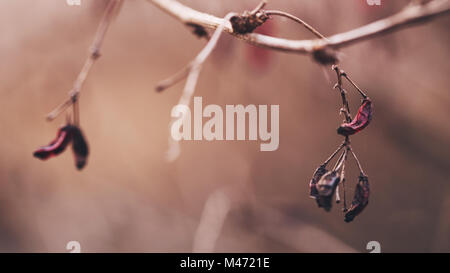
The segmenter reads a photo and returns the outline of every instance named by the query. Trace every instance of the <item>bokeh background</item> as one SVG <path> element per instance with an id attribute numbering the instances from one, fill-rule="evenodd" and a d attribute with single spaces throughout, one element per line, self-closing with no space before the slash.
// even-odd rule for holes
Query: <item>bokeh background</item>
<path id="1" fill-rule="evenodd" d="M 243 252 L 365 252 L 368 241 L 379 241 L 383 252 L 450 252 L 450 140 L 449 17 L 440 18 L 429 23 L 354 45 L 343 50 L 342 68 L 374 99 L 375 115 L 371 125 L 352 139 L 353 147 L 370 179 L 372 194 L 367 209 L 351 223 L 344 223 L 340 205 L 335 205 L 330 213 L 319 209 L 308 196 L 308 183 L 313 172 L 342 141 L 335 131 L 341 121 L 339 93 L 332 90 L 335 79 L 329 68 L 320 67 L 307 56 L 274 52 L 253 47 L 228 35 L 223 35 L 216 50 L 204 65 L 196 91 L 205 104 L 276 104 L 280 105 L 280 146 L 276 152 L 259 152 L 259 141 L 199 141 L 183 142 L 181 156 L 173 164 L 165 161 L 171 108 L 177 103 L 183 84 L 179 84 L 160 94 L 153 91 L 156 83 L 177 71 L 193 58 L 206 42 L 192 35 L 184 25 L 143 0 L 127 0 L 107 34 L 100 58 L 93 68 L 80 97 L 81 123 L 91 149 L 88 165 L 82 172 L 76 171 L 70 150 L 45 162 L 32 158 L 33 150 L 54 138 L 58 127 L 65 122 L 64 114 L 52 123 L 45 121 L 44 115 L 64 100 L 86 57 L 105 4 L 103 0 L 81 0 L 81 6 L 70 6 L 64 1 L 1 0 L 0 8 L 0 252 L 66 252 L 66 242 L 79 240 L 82 252 L 188 252 L 192 251 Z M 409 1 L 382 1 L 382 6 L 368 6 L 365 1 L 299 1 L 279 0 L 270 2 L 268 8 L 287 11 L 302 18 L 327 35 L 343 32 L 399 11 Z M 189 6 L 218 16 L 253 9 L 258 0 L 184 1 Z M 274 18 L 261 30 L 272 35 L 295 39 L 314 38 L 300 26 L 280 18 Z M 347 166 L 347 196 L 351 199 L 358 172 L 353 160 Z M 359 107 L 359 98 L 348 85 L 352 111 Z"/>

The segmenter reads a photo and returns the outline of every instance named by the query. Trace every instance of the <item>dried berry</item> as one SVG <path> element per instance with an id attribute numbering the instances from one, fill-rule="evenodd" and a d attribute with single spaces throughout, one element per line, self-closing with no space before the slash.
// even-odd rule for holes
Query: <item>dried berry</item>
<path id="1" fill-rule="evenodd" d="M 316 185 L 319 181 L 320 179 L 327 171 L 324 163 L 324 165 L 319 166 L 315 171 L 311 180 L 309 184 L 310 192 L 310 197 L 316 199 L 317 199 L 318 195 L 318 191 L 316 187 Z"/>
<path id="2" fill-rule="evenodd" d="M 351 122 L 342 124 L 337 130 L 338 134 L 340 134 L 344 136 L 347 136 L 352 135 L 360 131 L 366 127 L 370 122 L 372 118 L 372 113 L 373 109 L 371 100 L 368 97 L 364 99 L 359 109 L 357 114 Z"/>
<path id="3" fill-rule="evenodd" d="M 54 140 L 48 145 L 40 148 L 33 153 L 34 156 L 42 160 L 45 160 L 53 156 L 58 155 L 64 151 L 68 145 L 72 142 L 72 148 L 75 158 L 76 166 L 79 170 L 83 168 L 86 164 L 87 158 L 89 152 L 87 143 L 79 127 L 69 124 L 59 128 L 56 139 Z"/>
<path id="4" fill-rule="evenodd" d="M 324 174 L 316 185 L 316 188 L 318 192 L 317 202 L 319 206 L 319 207 L 323 207 L 326 211 L 330 210 L 332 206 L 332 199 L 333 195 L 335 192 L 336 188 L 340 181 L 340 177 L 337 171 L 330 171 L 325 174 Z"/>
<path id="5" fill-rule="evenodd" d="M 345 222 L 351 222 L 357 215 L 361 213 L 363 209 L 367 206 L 369 200 L 370 190 L 369 184 L 368 177 L 364 175 L 360 175 L 359 178 L 358 184 L 356 186 L 354 197 L 351 205 L 350 208 L 345 215 Z"/>
<path id="6" fill-rule="evenodd" d="M 88 146 L 80 128 L 74 126 L 72 141 L 73 141 L 72 146 L 73 151 L 74 153 L 76 164 L 77 169 L 81 170 L 85 165 L 86 163 L 89 152 Z"/>
<path id="7" fill-rule="evenodd" d="M 48 145 L 40 148 L 33 153 L 34 157 L 38 158 L 42 160 L 45 160 L 53 156 L 59 155 L 59 154 L 63 152 L 72 139 L 74 126 L 70 125 L 66 125 L 59 128 L 56 139 L 54 140 Z"/>

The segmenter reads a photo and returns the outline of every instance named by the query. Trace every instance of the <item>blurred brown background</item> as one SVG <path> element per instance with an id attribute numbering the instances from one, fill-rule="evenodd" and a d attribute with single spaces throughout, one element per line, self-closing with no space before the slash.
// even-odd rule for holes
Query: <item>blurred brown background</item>
<path id="1" fill-rule="evenodd" d="M 203 104 L 280 104 L 280 146 L 276 152 L 259 152 L 259 141 L 199 141 L 183 142 L 181 156 L 173 164 L 165 161 L 171 108 L 177 103 L 183 84 L 179 84 L 159 95 L 153 89 L 156 83 L 177 71 L 197 54 L 206 42 L 193 36 L 187 28 L 146 1 L 128 0 L 107 34 L 101 57 L 92 70 L 81 94 L 81 123 L 91 149 L 88 165 L 82 172 L 76 171 L 70 150 L 46 163 L 32 157 L 33 150 L 54 138 L 57 128 L 64 123 L 64 115 L 52 123 L 45 122 L 44 115 L 64 100 L 85 59 L 104 6 L 105 1 L 81 0 L 81 6 L 68 6 L 65 1 L 2 0 L 0 6 L 0 252 L 64 252 L 67 241 L 78 240 L 84 252 L 109 251 L 179 252 L 184 251 L 253 252 L 366 252 L 367 241 L 379 241 L 383 252 L 450 252 L 450 143 L 449 46 L 448 17 L 345 48 L 342 67 L 374 99 L 375 118 L 368 128 L 351 139 L 353 146 L 370 178 L 372 192 L 369 207 L 350 224 L 344 223 L 339 204 L 329 213 L 320 210 L 308 196 L 308 182 L 314 170 L 341 142 L 335 131 L 342 118 L 338 115 L 341 97 L 332 88 L 335 78 L 328 68 L 324 70 L 307 56 L 258 50 L 228 35 L 223 36 L 217 49 L 204 66 L 195 94 L 203 97 Z M 326 35 L 343 32 L 399 11 L 409 1 L 382 1 L 382 7 L 368 7 L 364 1 L 297 1 L 270 1 L 268 8 L 287 11 L 304 19 Z M 250 10 L 257 5 L 258 0 L 210 1 L 181 1 L 194 8 L 222 17 L 228 12 Z M 295 39 L 314 38 L 300 26 L 276 17 L 267 29 L 272 35 Z M 358 171 L 351 159 L 348 168 L 348 195 L 351 200 Z M 351 108 L 353 112 L 359 105 L 359 97 L 347 86 L 351 96 Z"/>

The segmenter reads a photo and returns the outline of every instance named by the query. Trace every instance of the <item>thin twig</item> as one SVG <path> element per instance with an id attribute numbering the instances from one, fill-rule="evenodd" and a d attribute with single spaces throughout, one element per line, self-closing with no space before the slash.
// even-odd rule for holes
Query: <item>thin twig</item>
<path id="1" fill-rule="evenodd" d="M 356 83 L 352 81 L 344 71 L 342 71 L 341 75 L 349 81 L 352 86 L 353 84 L 353 88 L 354 86 L 356 90 L 357 88 L 357 90 L 365 100 L 368 96 L 355 84 Z"/>
<path id="2" fill-rule="evenodd" d="M 262 0 L 254 10 L 253 10 L 248 14 L 253 15 L 254 15 L 266 6 L 267 2 L 267 0 Z"/>
<path id="3" fill-rule="evenodd" d="M 366 176 L 363 170 L 359 160 L 358 159 L 356 155 L 351 147 L 352 146 L 348 146 L 349 149 L 351 153 L 356 161 L 361 174 L 361 175 Z"/>
<path id="4" fill-rule="evenodd" d="M 190 75 L 198 73 L 195 70 L 200 70 L 203 63 L 211 53 L 215 47 L 223 31 L 224 26 L 222 23 L 215 31 L 213 35 L 201 52 L 197 55 L 195 59 L 182 69 L 174 75 L 167 79 L 159 83 L 156 87 L 157 91 L 161 91 L 167 88 L 186 77 L 190 78 Z M 225 21 L 228 21 L 234 13 L 230 13 L 225 16 Z M 188 85 L 186 84 L 184 93 L 191 93 L 191 88 L 187 88 Z M 192 88 L 195 88 L 195 82 L 194 82 Z"/>
<path id="5" fill-rule="evenodd" d="M 336 203 L 340 203 L 341 198 L 340 200 L 339 189 L 339 185 L 336 186 L 335 194 L 336 198 L 335 196 L 336 200 Z"/>
<path id="6" fill-rule="evenodd" d="M 197 82 L 201 69 L 202 65 L 211 53 L 215 47 L 222 33 L 225 23 L 223 22 L 228 22 L 231 17 L 235 15 L 235 13 L 228 13 L 224 18 L 221 25 L 216 29 L 211 38 L 206 45 L 202 50 L 190 64 L 182 70 L 187 72 L 178 72 L 176 77 L 172 77 L 172 82 L 177 78 L 181 79 L 181 75 L 187 73 L 187 80 L 183 91 L 178 103 L 178 105 L 184 105 L 188 106 L 194 93 Z M 179 143 L 169 136 L 169 149 L 167 155 L 167 160 L 170 162 L 176 159 L 180 152 Z M 182 108 L 182 112 L 180 113 L 180 117 L 187 118 L 186 108 Z M 173 124 L 174 120 L 172 120 L 170 124 Z M 170 82 L 169 78 L 166 83 Z"/>
<path id="7" fill-rule="evenodd" d="M 334 171 L 338 171 L 341 168 L 343 160 L 346 155 L 346 151 L 345 149 L 339 157 L 332 170 Z"/>
<path id="8" fill-rule="evenodd" d="M 322 165 L 325 166 L 329 163 L 342 148 L 346 145 L 346 141 L 343 141 L 341 145 L 336 149 Z"/>
<path id="9" fill-rule="evenodd" d="M 74 117 L 73 118 L 73 122 L 75 126 L 79 126 L 79 119 L 80 121 L 79 114 L 79 103 L 77 99 L 76 100 L 73 104 L 73 113 Z"/>
<path id="10" fill-rule="evenodd" d="M 345 172 L 345 164 L 346 162 L 349 149 L 349 145 L 347 145 L 346 149 L 347 153 L 345 155 L 344 162 L 342 166 L 341 173 L 341 182 L 343 190 L 343 211 L 346 212 L 347 210 L 346 192 L 345 181 L 346 183 Z"/>
<path id="11" fill-rule="evenodd" d="M 224 31 L 236 36 L 236 37 L 254 45 L 281 51 L 305 54 L 314 52 L 315 50 L 329 46 L 335 49 L 342 48 L 363 40 L 378 37 L 383 34 L 397 30 L 404 27 L 408 27 L 418 23 L 426 22 L 439 16 L 448 14 L 450 11 L 450 5 L 448 0 L 435 0 L 423 5 L 409 5 L 399 12 L 388 17 L 349 31 L 331 36 L 326 39 L 306 40 L 293 40 L 278 38 L 261 34 L 252 33 L 244 34 L 235 34 L 229 21 L 225 23 Z M 215 29 L 223 22 L 223 19 L 206 13 L 200 12 L 184 5 L 175 0 L 146 0 L 171 15 L 183 23 L 194 23 L 208 28 Z"/>
<path id="12" fill-rule="evenodd" d="M 265 11 L 264 11 L 266 15 L 276 15 L 285 17 L 290 19 L 302 25 L 320 39 L 328 39 L 320 33 L 310 25 L 301 19 L 293 15 L 286 12 L 275 10 L 267 10 Z"/>
<path id="13" fill-rule="evenodd" d="M 347 98 L 346 97 L 346 92 L 344 88 L 343 90 L 342 83 L 342 76 L 347 76 L 344 71 L 340 69 L 338 65 L 333 65 L 332 68 L 336 72 L 337 78 L 337 83 L 334 87 L 339 89 L 341 95 L 343 106 L 343 112 L 345 116 L 345 120 L 349 122 L 351 121 L 350 110 Z M 316 36 L 321 39 L 328 40 L 327 38 L 314 28 L 303 20 L 293 15 L 286 12 L 274 10 L 268 10 L 264 12 L 268 15 L 277 15 L 285 17 L 290 19 L 302 25 Z M 353 82 L 351 82 L 360 92 L 362 94 L 366 97 L 364 93 L 358 88 L 356 86 Z"/>
<path id="14" fill-rule="evenodd" d="M 334 87 L 339 89 L 342 99 L 345 118 L 347 122 L 351 122 L 350 110 L 347 98 L 346 97 L 346 92 L 342 86 L 342 76 L 344 76 L 350 81 L 344 71 L 340 69 L 338 65 L 335 65 L 331 68 L 336 71 L 338 83 Z M 302 25 L 316 36 L 321 39 L 328 40 L 327 38 L 314 28 L 303 20 L 293 15 L 286 12 L 274 10 L 268 10 L 264 12 L 268 15 L 277 15 L 285 17 L 290 19 Z M 364 93 L 358 88 L 356 86 L 353 82 L 351 82 L 360 92 L 360 93 L 366 97 Z"/>
<path id="15" fill-rule="evenodd" d="M 190 63 L 183 68 L 178 72 L 172 76 L 164 80 L 157 84 L 155 88 L 157 92 L 160 92 L 168 88 L 182 80 L 187 77 L 190 72 L 196 64 L 195 61 Z M 252 15 L 253 15 L 260 11 L 263 7 L 264 8 L 268 1 L 264 0 L 259 3 L 257 7 L 247 14 Z M 229 18 L 225 20 L 224 19 L 223 24 L 220 25 L 221 31 L 221 32 L 224 30 L 226 22 L 228 22 L 230 18 Z M 216 31 L 217 33 L 217 28 Z"/>
<path id="16" fill-rule="evenodd" d="M 204 205 L 199 223 L 194 236 L 192 252 L 196 253 L 197 252 L 214 252 L 215 246 L 223 228 L 223 227 L 232 205 L 231 200 L 224 189 L 218 189 L 209 195 Z"/>
<path id="17" fill-rule="evenodd" d="M 67 99 L 47 115 L 47 120 L 50 121 L 54 120 L 61 113 L 77 101 L 79 93 L 92 67 L 95 62 L 100 56 L 100 49 L 102 45 L 104 38 L 112 19 L 116 14 L 114 13 L 115 9 L 119 6 L 123 0 L 110 0 L 106 8 L 102 18 L 100 22 L 93 42 L 90 49 L 90 53 L 85 62 L 77 78 L 74 83 L 73 88 L 69 92 L 69 98 Z"/>
<path id="18" fill-rule="evenodd" d="M 339 89 L 341 95 L 343 107 L 341 110 L 344 114 L 345 115 L 345 119 L 347 122 L 351 122 L 350 108 L 349 107 L 348 101 L 346 96 L 346 92 L 344 88 L 342 86 L 342 72 L 338 66 L 337 65 L 333 65 L 332 68 L 336 73 L 337 77 L 337 84 L 333 87 Z"/>
<path id="19" fill-rule="evenodd" d="M 340 69 L 338 65 L 331 66 L 336 73 L 338 81 L 334 88 L 338 88 L 341 94 L 343 104 L 344 114 L 347 122 L 351 122 L 350 110 L 347 98 L 346 97 L 346 92 L 342 86 L 342 78 L 343 76 L 347 78 L 358 90 L 363 96 L 367 97 L 356 85 L 355 83 L 350 80 L 344 71 Z M 285 17 L 290 19 L 302 25 L 316 36 L 321 39 L 328 40 L 327 38 L 314 28 L 303 20 L 293 15 L 286 12 L 274 10 L 268 10 L 264 12 L 268 15 L 277 15 Z"/>
<path id="20" fill-rule="evenodd" d="M 192 62 L 191 62 L 175 74 L 172 76 L 160 82 L 156 85 L 155 89 L 158 93 L 174 85 L 182 80 L 187 77 L 192 67 Z"/>

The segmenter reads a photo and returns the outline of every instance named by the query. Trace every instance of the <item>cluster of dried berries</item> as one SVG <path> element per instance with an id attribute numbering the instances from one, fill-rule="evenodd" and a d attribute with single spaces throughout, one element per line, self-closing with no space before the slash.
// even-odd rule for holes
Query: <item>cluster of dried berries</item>
<path id="1" fill-rule="evenodd" d="M 75 160 L 75 164 L 78 170 L 83 169 L 87 162 L 87 158 L 89 154 L 89 148 L 84 136 L 78 124 L 79 122 L 78 105 L 75 97 L 73 105 L 74 113 L 74 118 L 75 122 L 73 123 L 68 120 L 66 125 L 59 127 L 56 138 L 47 145 L 39 148 L 32 155 L 37 158 L 42 160 L 46 160 L 54 156 L 61 154 L 66 148 L 70 144 L 72 144 L 72 149 L 74 156 Z"/>
<path id="2" fill-rule="evenodd" d="M 367 127 L 372 118 L 373 108 L 370 98 L 355 85 L 348 77 L 345 73 L 334 66 L 338 76 L 338 82 L 337 86 L 341 91 L 344 108 L 340 110 L 346 114 L 346 121 L 338 127 L 337 133 L 344 136 L 345 140 L 329 158 L 321 165 L 316 169 L 309 184 L 310 197 L 316 200 L 318 207 L 330 212 L 332 205 L 332 201 L 333 195 L 336 195 L 336 203 L 340 203 L 339 190 L 340 183 L 343 189 L 344 199 L 343 210 L 345 214 L 344 221 L 351 222 L 355 217 L 361 213 L 368 203 L 370 192 L 369 181 L 363 170 L 359 161 L 351 147 L 349 136 L 358 132 Z M 347 205 L 345 187 L 345 166 L 349 152 L 356 161 L 360 171 L 352 202 L 348 209 Z M 363 98 L 362 103 L 355 117 L 351 119 L 345 91 L 342 87 L 341 77 L 345 77 L 359 92 Z M 343 149 L 333 168 L 329 170 L 326 168 L 330 161 Z"/>
<path id="3" fill-rule="evenodd" d="M 59 128 L 56 139 L 51 142 L 46 146 L 44 146 L 36 150 L 33 154 L 37 159 L 46 160 L 54 156 L 56 156 L 62 153 L 71 142 L 74 155 L 77 169 L 81 170 L 86 164 L 89 152 L 88 145 L 86 141 L 80 128 L 77 126 L 70 124 L 68 124 Z"/>

